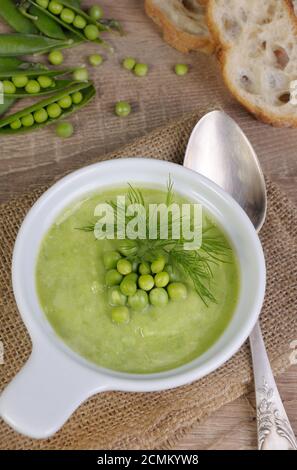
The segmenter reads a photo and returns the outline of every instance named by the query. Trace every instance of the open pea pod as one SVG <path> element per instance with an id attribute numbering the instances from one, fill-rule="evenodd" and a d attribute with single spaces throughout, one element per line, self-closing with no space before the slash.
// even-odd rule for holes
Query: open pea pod
<path id="1" fill-rule="evenodd" d="M 26 55 L 49 52 L 53 49 L 67 47 L 71 46 L 74 42 L 73 39 L 59 40 L 39 35 L 27 34 L 20 34 L 16 33 L 14 34 L 0 34 L 0 57 L 16 57 Z"/>
<path id="2" fill-rule="evenodd" d="M 71 86 L 69 88 L 38 102 L 33 105 L 23 109 L 0 120 L 0 135 L 30 132 L 34 130 L 48 125 L 53 124 L 59 120 L 63 119 L 80 109 L 89 103 L 96 93 L 96 90 L 91 82 L 87 82 L 83 83 L 78 83 Z M 17 122 L 22 121 L 22 118 L 27 117 L 30 115 L 35 116 L 35 113 L 41 110 L 48 110 L 50 105 L 57 104 L 59 103 L 61 99 L 68 97 L 68 96 L 73 97 L 71 106 L 66 109 L 61 109 L 61 114 L 55 118 L 48 117 L 46 121 L 39 123 L 35 121 L 28 127 L 22 126 L 16 129 L 11 128 L 11 124 Z M 81 101 L 76 104 L 73 100 L 78 91 L 81 95 Z"/>
<path id="3" fill-rule="evenodd" d="M 28 2 L 24 2 L 26 3 L 22 3 L 19 9 L 22 15 L 32 21 L 32 22 L 41 33 L 48 37 L 56 39 L 64 40 L 68 39 L 62 28 L 58 22 L 51 18 L 44 12 L 39 9 L 34 5 L 33 5 Z"/>
<path id="4" fill-rule="evenodd" d="M 25 61 L 16 57 L 1 57 L 0 55 L 0 71 L 8 71 L 21 70 L 25 70 L 29 68 L 37 68 L 44 71 L 49 69 L 48 68 L 45 64 L 34 62 Z"/>
<path id="5" fill-rule="evenodd" d="M 110 47 L 102 38 L 98 37 L 93 40 L 88 39 L 84 33 L 84 29 L 77 28 L 73 23 L 68 23 L 62 20 L 61 17 L 50 12 L 48 8 L 45 8 L 39 5 L 33 0 L 26 0 L 33 5 L 41 11 L 47 14 L 51 18 L 61 25 L 63 28 L 67 29 L 79 37 L 81 40 L 93 42 Z M 71 1 L 62 0 L 58 2 L 72 11 L 75 15 L 73 16 L 79 16 L 84 19 L 87 25 L 95 25 L 98 29 L 98 35 L 100 31 L 107 31 L 106 26 L 102 25 L 88 15 L 82 10 L 74 5 Z"/>
<path id="6" fill-rule="evenodd" d="M 4 73 L 8 75 L 17 71 L 23 74 L 26 69 L 34 70 L 38 69 L 43 75 L 48 68 L 44 64 L 33 63 L 21 60 L 15 57 L 0 57 L 0 73 Z M 6 113 L 16 101 L 16 97 L 12 97 L 7 95 L 3 97 L 3 103 L 0 103 L 0 116 Z"/>
<path id="7" fill-rule="evenodd" d="M 24 17 L 19 10 L 14 0 L 0 0 L 0 17 L 10 26 L 17 32 L 27 34 L 33 34 L 37 33 L 37 30 L 33 23 L 27 18 Z"/>
<path id="8" fill-rule="evenodd" d="M 7 112 L 15 102 L 16 100 L 15 98 L 5 97 L 3 99 L 3 103 L 0 103 L 0 116 L 1 116 Z"/>
<path id="9" fill-rule="evenodd" d="M 13 79 L 21 76 L 25 76 L 31 80 L 36 80 L 40 77 L 48 77 L 52 79 L 52 83 L 47 87 L 43 88 L 41 86 L 39 91 L 35 93 L 28 93 L 24 87 L 20 88 L 15 88 L 15 92 L 11 93 L 6 92 L 4 87 L 4 95 L 8 98 L 20 98 L 33 97 L 44 96 L 48 94 L 51 94 L 64 89 L 77 82 L 73 80 L 53 80 L 57 77 L 73 72 L 74 69 L 54 70 L 50 70 L 32 66 L 31 68 L 11 71 L 3 70 L 2 72 L 0 68 L 0 84 L 4 82 L 4 80 L 12 83 Z"/>

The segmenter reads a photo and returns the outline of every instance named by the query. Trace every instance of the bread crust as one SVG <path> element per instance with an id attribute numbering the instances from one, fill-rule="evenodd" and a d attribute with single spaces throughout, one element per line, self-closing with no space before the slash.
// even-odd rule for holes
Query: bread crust
<path id="1" fill-rule="evenodd" d="M 215 0 L 208 0 L 207 13 L 207 24 L 216 44 L 216 55 L 218 59 L 222 73 L 223 79 L 230 92 L 236 99 L 243 106 L 258 119 L 263 122 L 271 125 L 275 127 L 297 127 L 297 106 L 296 109 L 296 114 L 291 113 L 286 116 L 279 116 L 277 112 L 272 112 L 265 108 L 257 105 L 242 94 L 239 89 L 231 79 L 228 72 L 227 67 L 230 52 L 234 47 L 225 42 L 220 34 L 220 30 L 214 19 Z M 297 39 L 297 18 L 291 0 L 282 0 L 285 8 L 286 8 L 292 21 L 293 29 Z"/>
<path id="2" fill-rule="evenodd" d="M 155 6 L 151 0 L 145 0 L 145 9 L 146 13 L 162 30 L 164 40 L 174 48 L 183 53 L 188 53 L 191 51 L 200 51 L 209 55 L 214 52 L 215 48 L 211 35 L 204 37 L 188 33 L 177 28 L 160 9 Z M 202 0 L 204 3 L 208 0 Z"/>

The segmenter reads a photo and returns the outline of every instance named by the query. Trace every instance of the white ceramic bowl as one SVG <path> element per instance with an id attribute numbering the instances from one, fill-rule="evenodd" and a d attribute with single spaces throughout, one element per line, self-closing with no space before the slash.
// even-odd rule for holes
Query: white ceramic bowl
<path id="1" fill-rule="evenodd" d="M 260 242 L 254 228 L 246 215 L 236 202 L 216 185 L 207 179 L 179 165 L 157 160 L 134 158 L 108 161 L 89 166 L 75 172 L 62 179 L 45 192 L 28 213 L 21 227 L 15 244 L 12 269 L 13 288 L 18 308 L 32 340 L 33 350 L 29 360 L 0 396 L 0 414 L 5 421 L 19 432 L 34 438 L 45 438 L 56 432 L 82 402 L 95 393 L 110 390 L 117 390 L 138 392 L 161 390 L 180 386 L 198 379 L 215 370 L 231 357 L 244 343 L 256 322 L 262 306 L 265 289 L 265 262 Z M 79 356 L 65 345 L 56 335 L 40 307 L 35 286 L 35 266 L 41 240 L 59 213 L 72 202 L 91 192 L 110 186 L 122 185 L 128 182 L 162 185 L 167 181 L 169 173 L 173 178 L 176 191 L 202 203 L 216 218 L 229 236 L 239 260 L 241 283 L 238 305 L 230 324 L 215 344 L 206 352 L 195 360 L 183 366 L 167 372 L 144 375 L 121 373 L 101 368 Z"/>

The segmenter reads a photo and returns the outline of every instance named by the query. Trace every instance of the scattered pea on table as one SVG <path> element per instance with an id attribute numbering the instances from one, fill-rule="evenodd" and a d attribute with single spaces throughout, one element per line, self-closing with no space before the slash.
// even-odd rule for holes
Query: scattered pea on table
<path id="1" fill-rule="evenodd" d="M 64 138 L 68 138 L 72 136 L 74 131 L 73 125 L 69 122 L 64 121 L 59 123 L 58 123 L 56 127 L 56 133 L 58 137 Z"/>
<path id="2" fill-rule="evenodd" d="M 134 68 L 136 64 L 136 60 L 135 59 L 131 57 L 128 57 L 124 59 L 122 63 L 123 68 L 125 68 L 127 70 L 132 71 Z"/>
<path id="3" fill-rule="evenodd" d="M 53 65 L 60 65 L 63 63 L 64 59 L 62 52 L 58 50 L 54 50 L 49 53 L 48 58 L 49 62 Z"/>
<path id="4" fill-rule="evenodd" d="M 183 76 L 187 74 L 189 70 L 189 69 L 188 65 L 184 64 L 176 64 L 174 69 L 177 76 Z"/>
<path id="5" fill-rule="evenodd" d="M 103 16 L 103 9 L 98 5 L 93 5 L 88 11 L 89 16 L 94 20 L 96 20 L 96 21 L 102 18 Z"/>
<path id="6" fill-rule="evenodd" d="M 95 67 L 96 67 L 102 64 L 103 62 L 103 57 L 99 54 L 91 54 L 88 59 L 90 64 L 91 65 Z"/>
<path id="7" fill-rule="evenodd" d="M 73 73 L 73 76 L 74 80 L 79 81 L 87 81 L 89 77 L 88 70 L 84 67 L 79 67 L 81 68 L 77 68 Z"/>
<path id="8" fill-rule="evenodd" d="M 131 105 L 126 101 L 118 101 L 120 102 L 116 103 L 115 110 L 116 115 L 120 117 L 127 117 L 131 112 Z"/>
<path id="9" fill-rule="evenodd" d="M 144 63 L 137 63 L 134 67 L 134 69 L 133 70 L 135 75 L 139 77 L 143 77 L 147 75 L 148 71 L 148 65 Z"/>

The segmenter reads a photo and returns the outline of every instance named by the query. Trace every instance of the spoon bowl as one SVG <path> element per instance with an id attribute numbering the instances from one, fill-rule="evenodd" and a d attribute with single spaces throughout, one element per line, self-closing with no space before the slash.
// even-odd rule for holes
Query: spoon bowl
<path id="1" fill-rule="evenodd" d="M 247 138 L 235 121 L 225 113 L 220 111 L 214 111 L 205 115 L 197 124 L 192 133 L 187 148 L 184 161 L 184 166 L 197 172 L 207 177 L 221 187 L 233 197 L 246 212 L 258 232 L 263 225 L 265 219 L 267 207 L 267 199 L 265 182 L 263 174 L 255 152 Z"/>

